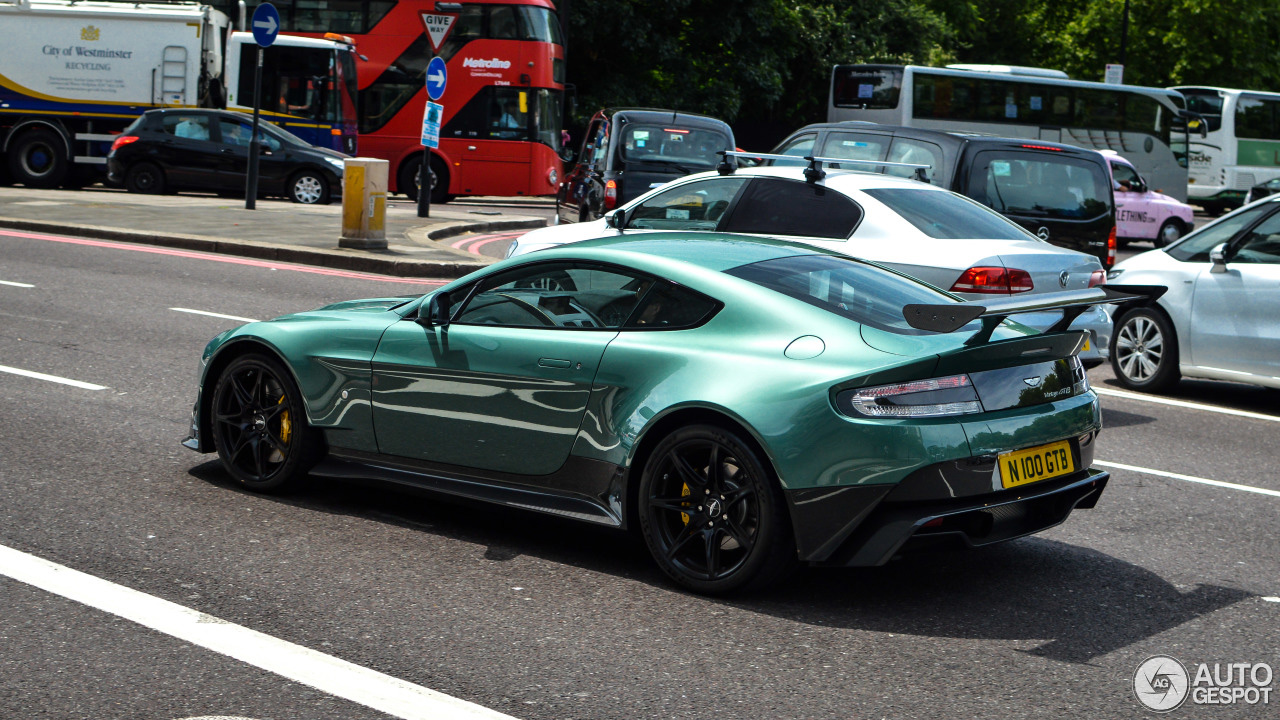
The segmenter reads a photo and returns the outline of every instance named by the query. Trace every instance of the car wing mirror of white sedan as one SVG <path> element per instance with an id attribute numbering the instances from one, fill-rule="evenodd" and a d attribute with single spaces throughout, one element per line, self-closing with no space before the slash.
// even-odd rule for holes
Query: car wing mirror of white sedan
<path id="1" fill-rule="evenodd" d="M 1227 260 L 1226 244 L 1222 243 L 1214 247 L 1210 250 L 1209 255 L 1212 264 L 1211 273 L 1224 273 L 1228 270 L 1226 266 Z"/>
<path id="2" fill-rule="evenodd" d="M 621 232 L 625 229 L 626 223 L 626 213 L 624 208 L 619 208 L 610 212 L 605 215 L 605 221 L 607 226 L 616 229 Z"/>

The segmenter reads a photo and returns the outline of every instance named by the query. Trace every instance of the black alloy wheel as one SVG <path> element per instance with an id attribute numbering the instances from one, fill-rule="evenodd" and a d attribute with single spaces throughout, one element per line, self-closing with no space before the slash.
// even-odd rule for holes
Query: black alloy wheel
<path id="1" fill-rule="evenodd" d="M 639 490 L 639 521 L 648 548 L 662 570 L 682 586 L 698 592 L 713 594 L 742 589 L 758 589 L 775 581 L 795 563 L 795 550 L 784 502 L 774 477 L 754 451 L 735 434 L 717 427 L 701 425 L 683 428 L 661 441 L 646 464 Z"/>
<path id="2" fill-rule="evenodd" d="M 139 162 L 128 168 L 125 175 L 125 187 L 127 191 L 135 193 L 152 194 L 161 194 L 165 191 L 166 183 L 163 170 L 151 162 Z"/>
<path id="3" fill-rule="evenodd" d="M 266 492 L 282 491 L 298 483 L 318 458 L 320 446 L 318 433 L 308 426 L 300 394 L 287 372 L 274 360 L 264 355 L 250 354 L 236 359 L 223 371 L 214 390 L 212 418 L 215 447 L 224 466 L 237 481 L 249 489 Z"/>

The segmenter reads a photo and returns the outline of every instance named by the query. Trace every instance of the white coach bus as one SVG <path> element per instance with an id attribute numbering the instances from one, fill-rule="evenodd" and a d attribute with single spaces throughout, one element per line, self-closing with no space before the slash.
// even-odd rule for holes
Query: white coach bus
<path id="1" fill-rule="evenodd" d="M 962 65 L 943 68 L 903 65 L 865 64 L 833 67 L 828 107 L 828 122 L 856 120 L 941 130 L 979 132 L 1010 137 L 1048 140 L 1099 150 L 1112 149 L 1135 165 L 1151 188 L 1185 201 L 1187 193 L 1187 126 L 1184 98 L 1174 90 L 1071 80 L 1062 71 L 994 65 Z"/>
<path id="2" fill-rule="evenodd" d="M 1187 109 L 1200 115 L 1207 127 L 1207 137 L 1198 137 L 1193 133 L 1191 138 L 1188 194 L 1191 201 L 1211 212 L 1220 212 L 1240 206 L 1251 187 L 1280 176 L 1280 93 L 1198 86 L 1172 87 L 1186 98 Z"/>

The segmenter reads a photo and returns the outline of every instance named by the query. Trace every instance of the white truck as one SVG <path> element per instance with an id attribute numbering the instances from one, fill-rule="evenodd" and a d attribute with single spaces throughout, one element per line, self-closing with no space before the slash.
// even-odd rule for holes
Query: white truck
<path id="1" fill-rule="evenodd" d="M 145 110 L 163 107 L 210 107 L 252 111 L 252 71 L 258 59 L 252 34 L 236 31 L 227 15 L 199 2 L 143 3 L 96 0 L 0 0 L 0 178 L 32 187 L 51 187 L 89 183 L 104 176 L 106 157 L 115 136 Z M 346 38 L 319 39 L 280 35 L 265 56 L 264 81 L 258 101 L 265 117 L 312 143 L 354 154 L 356 145 L 354 46 Z"/>

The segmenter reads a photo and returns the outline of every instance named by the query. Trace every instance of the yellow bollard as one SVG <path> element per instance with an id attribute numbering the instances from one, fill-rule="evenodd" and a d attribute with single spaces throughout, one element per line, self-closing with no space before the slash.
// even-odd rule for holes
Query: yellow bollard
<path id="1" fill-rule="evenodd" d="M 387 249 L 385 233 L 386 202 L 389 170 L 389 161 L 380 159 L 368 158 L 346 158 L 344 162 L 342 232 L 340 242 L 341 247 L 369 249 Z"/>

